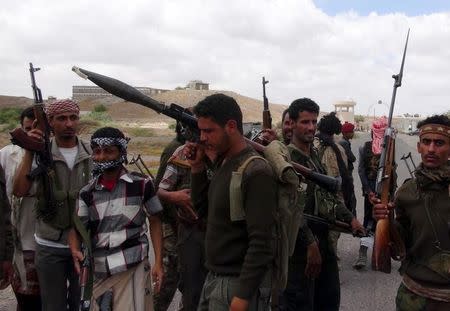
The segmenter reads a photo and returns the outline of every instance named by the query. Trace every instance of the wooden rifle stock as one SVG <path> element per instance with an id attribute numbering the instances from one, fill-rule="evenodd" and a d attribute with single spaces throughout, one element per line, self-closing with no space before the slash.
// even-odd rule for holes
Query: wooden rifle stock
<path id="1" fill-rule="evenodd" d="M 386 205 L 390 202 L 390 197 L 391 189 L 393 184 L 394 168 L 395 132 L 392 126 L 393 111 L 395 103 L 397 88 L 402 85 L 403 72 L 409 36 L 409 29 L 408 32 L 405 45 L 400 70 L 397 75 L 393 75 L 394 81 L 393 91 L 391 99 L 391 103 L 389 112 L 388 125 L 385 131 L 382 151 L 377 175 L 376 192 L 382 203 Z M 390 211 L 388 218 L 378 220 L 376 227 L 372 257 L 372 269 L 376 271 L 381 271 L 387 273 L 391 273 L 391 258 L 400 259 L 405 256 L 405 247 L 403 242 L 393 223 L 393 211 Z M 395 253 L 391 253 L 394 249 Z"/>
<path id="2" fill-rule="evenodd" d="M 179 106 L 173 105 L 168 106 L 155 100 L 139 91 L 135 88 L 119 80 L 79 68 L 74 66 L 72 70 L 84 79 L 88 79 L 108 92 L 125 100 L 139 104 L 149 108 L 159 113 L 163 114 L 183 123 L 194 133 L 198 133 L 197 120 L 195 117 L 179 109 Z M 297 163 L 292 163 L 296 171 L 303 176 L 317 184 L 328 191 L 335 192 L 340 188 L 340 181 L 332 177 L 315 172 L 308 168 Z M 253 146 L 253 148 L 259 152 L 263 152 L 265 147 L 262 145 L 246 138 L 247 143 Z"/>
<path id="3" fill-rule="evenodd" d="M 391 211 L 388 218 L 378 220 L 376 226 L 375 236 L 372 257 L 372 269 L 376 271 L 381 271 L 387 273 L 391 273 L 391 252 L 390 245 L 391 241 L 390 234 L 390 226 L 393 220 L 393 212 Z M 385 135 L 385 143 L 386 157 L 384 162 L 384 166 L 380 172 L 379 181 L 380 191 L 379 196 L 382 203 L 387 205 L 390 200 L 390 194 L 393 181 L 393 168 L 395 139 L 393 137 Z M 382 161 L 381 159 L 380 166 Z"/>

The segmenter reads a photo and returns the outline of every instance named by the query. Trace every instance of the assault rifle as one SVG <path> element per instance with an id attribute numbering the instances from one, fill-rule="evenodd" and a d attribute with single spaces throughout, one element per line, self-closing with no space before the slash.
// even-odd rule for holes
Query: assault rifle
<path id="1" fill-rule="evenodd" d="M 33 74 L 41 69 L 39 68 L 35 68 L 32 63 L 29 63 L 30 68 L 29 69 L 31 80 L 31 85 L 33 92 L 34 101 L 33 110 L 37 128 L 41 130 L 43 134 L 43 141 L 38 141 L 29 137 L 25 131 L 21 128 L 17 128 L 10 132 L 12 143 L 28 150 L 35 152 L 36 156 L 37 167 L 30 172 L 28 176 L 33 180 L 38 177 L 41 178 L 43 188 L 43 192 L 46 196 L 47 202 L 47 211 L 56 211 L 56 205 L 51 179 L 54 174 L 53 169 L 53 160 L 50 143 L 50 127 L 44 111 L 44 107 L 41 90 L 36 84 L 35 75 Z M 49 212 L 44 211 L 37 217 L 43 217 L 45 220 L 54 216 Z"/>
<path id="2" fill-rule="evenodd" d="M 79 311 L 86 311 L 90 310 L 90 304 L 91 298 L 87 289 L 91 267 L 91 260 L 88 247 L 83 245 L 82 249 L 83 257 L 83 261 L 81 262 L 79 282 L 80 288 L 80 302 Z"/>
<path id="3" fill-rule="evenodd" d="M 390 200 L 390 195 L 393 182 L 395 139 L 395 131 L 392 125 L 393 112 L 396 96 L 397 88 L 401 86 L 405 59 L 409 36 L 409 29 L 408 31 L 399 74 L 393 75 L 394 81 L 393 92 L 391 100 L 388 123 L 387 127 L 384 134 L 384 138 L 377 176 L 376 185 L 376 196 L 380 198 L 382 203 L 387 205 Z M 376 271 L 381 271 L 387 273 L 391 273 L 391 257 L 396 260 L 401 260 L 405 255 L 405 246 L 400 236 L 393 223 L 393 212 L 391 211 L 388 218 L 384 219 L 378 220 L 376 227 L 373 251 L 372 260 L 372 269 Z"/>
<path id="4" fill-rule="evenodd" d="M 84 79 L 88 79 L 106 91 L 127 101 L 133 102 L 142 105 L 162 114 L 170 117 L 180 122 L 189 129 L 193 136 L 199 137 L 199 131 L 197 125 L 197 119 L 193 116 L 185 112 L 184 108 L 174 104 L 168 106 L 155 100 L 148 96 L 143 94 L 133 87 L 118 80 L 73 66 L 72 70 Z M 318 173 L 308 168 L 297 163 L 292 163 L 297 173 L 317 184 L 328 191 L 335 192 L 339 189 L 340 183 L 339 179 Z M 263 152 L 265 147 L 260 144 L 247 139 L 246 140 L 253 148 L 259 152 Z"/>
<path id="5" fill-rule="evenodd" d="M 270 82 L 266 80 L 265 81 L 265 77 L 262 78 L 263 94 L 263 124 L 262 126 L 263 130 L 266 129 L 271 129 L 272 127 L 272 119 L 269 107 L 268 97 L 267 99 L 266 94 L 266 89 L 265 85 Z"/>
<path id="6" fill-rule="evenodd" d="M 415 178 L 414 173 L 417 169 L 417 168 L 412 157 L 411 153 L 410 151 L 407 155 L 403 154 L 401 158 L 405 163 L 405 164 L 412 179 L 414 179 Z"/>
<path id="7" fill-rule="evenodd" d="M 252 135 L 251 139 L 256 142 L 262 145 L 267 145 L 268 141 L 262 137 L 262 132 L 267 129 L 271 129 L 272 127 L 272 119 L 269 107 L 269 104 L 268 99 L 266 95 L 266 89 L 265 85 L 270 82 L 266 80 L 265 81 L 265 77 L 262 77 L 263 95 L 263 107 L 262 118 L 263 122 L 262 123 L 262 129 L 259 131 L 254 135 Z"/>
<path id="8" fill-rule="evenodd" d="M 359 231 L 355 233 L 353 232 L 350 224 L 340 221 L 336 220 L 332 222 L 330 222 L 324 218 L 304 213 L 303 215 L 306 220 L 318 224 L 328 227 L 329 230 L 333 231 L 337 231 L 342 233 L 351 234 L 354 236 L 359 237 L 366 237 L 367 235 L 360 232 Z"/>
<path id="9" fill-rule="evenodd" d="M 150 177 L 153 179 L 155 178 L 143 160 L 141 156 L 141 154 L 136 155 L 138 156 L 134 156 L 134 154 L 129 162 L 129 165 L 133 165 L 133 164 L 138 168 L 141 173 Z"/>

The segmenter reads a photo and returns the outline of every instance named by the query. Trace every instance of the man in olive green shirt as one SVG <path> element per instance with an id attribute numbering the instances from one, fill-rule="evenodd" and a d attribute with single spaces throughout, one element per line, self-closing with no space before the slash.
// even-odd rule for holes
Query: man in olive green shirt
<path id="1" fill-rule="evenodd" d="M 415 178 L 407 181 L 400 187 L 396 193 L 394 202 L 386 205 L 376 198 L 377 204 L 374 205 L 374 217 L 378 220 L 388 218 L 394 207 L 396 219 L 395 224 L 405 244 L 406 250 L 406 256 L 403 260 L 399 271 L 403 278 L 397 293 L 396 302 L 396 309 L 401 311 L 442 310 L 450 310 L 450 160 L 450 119 L 444 115 L 435 115 L 420 122 L 417 126 L 419 130 L 419 140 L 417 147 L 422 161 L 415 173 Z"/>
<path id="2" fill-rule="evenodd" d="M 328 236 L 329 232 L 328 227 L 316 223 L 308 222 L 299 230 L 294 252 L 289 261 L 289 268 L 288 283 L 283 295 L 283 310 L 338 310 L 340 305 L 340 292 L 339 275 L 336 255 L 329 245 Z M 292 136 L 290 145 L 288 145 L 292 161 L 308 167 L 317 172 L 325 174 L 325 171 L 321 164 L 316 149 L 312 146 L 317 127 L 317 121 L 319 113 L 319 106 L 309 98 L 301 98 L 291 103 L 288 113 L 291 119 Z M 299 202 L 301 202 L 304 213 L 316 215 L 316 211 L 323 202 L 316 202 L 315 195 L 317 185 L 307 180 L 302 182 Z M 351 224 L 353 232 L 364 231 L 360 223 L 343 204 L 338 204 L 336 210 L 335 218 Z"/>
<path id="3" fill-rule="evenodd" d="M 230 182 L 232 174 L 248 159 L 258 154 L 245 142 L 242 132 L 242 113 L 234 98 L 221 94 L 214 94 L 195 105 L 194 112 L 198 118 L 198 125 L 200 132 L 200 144 L 188 143 L 185 150 L 190 159 L 192 177 L 192 201 L 196 209 L 207 204 L 208 208 L 207 227 L 205 244 L 206 250 L 206 266 L 209 271 L 203 288 L 198 310 L 228 311 L 247 310 L 265 310 L 269 309 L 270 289 L 264 293 L 260 288 L 264 278 L 268 272 L 273 259 L 272 234 L 275 225 L 276 195 L 276 184 L 271 167 L 262 159 L 254 159 L 249 163 L 242 176 L 241 190 L 244 214 L 233 213 L 230 200 Z M 212 178 L 208 180 L 205 160 L 205 150 L 216 151 L 217 157 Z"/>

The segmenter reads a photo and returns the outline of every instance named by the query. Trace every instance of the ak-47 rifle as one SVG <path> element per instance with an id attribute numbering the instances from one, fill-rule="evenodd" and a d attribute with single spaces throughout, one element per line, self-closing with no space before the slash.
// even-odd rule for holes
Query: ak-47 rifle
<path id="1" fill-rule="evenodd" d="M 193 116 L 185 112 L 184 108 L 174 104 L 167 106 L 142 93 L 133 87 L 116 79 L 85 70 L 74 66 L 72 70 L 84 79 L 88 79 L 106 91 L 127 101 L 133 102 L 142 105 L 162 114 L 170 117 L 180 122 L 189 129 L 193 136 L 199 138 L 199 132 L 197 124 L 197 119 Z M 297 163 L 292 163 L 297 173 L 317 184 L 328 191 L 335 192 L 339 189 L 340 183 L 339 179 L 318 173 L 308 168 Z M 260 144 L 247 139 L 245 140 L 257 151 L 262 153 L 265 147 Z"/>
<path id="2" fill-rule="evenodd" d="M 135 157 L 134 154 L 129 162 L 129 165 L 133 165 L 133 164 L 138 168 L 141 173 L 150 177 L 153 179 L 155 178 L 143 160 L 140 153 L 139 155 Z"/>
<path id="3" fill-rule="evenodd" d="M 43 188 L 43 192 L 46 196 L 47 200 L 46 208 L 50 211 L 56 211 L 56 204 L 51 179 L 54 174 L 53 171 L 53 160 L 50 143 L 50 127 L 44 111 L 44 107 L 41 90 L 36 84 L 35 75 L 33 74 L 41 69 L 39 68 L 35 68 L 32 63 L 29 63 L 29 69 L 31 80 L 31 86 L 33 91 L 34 103 L 33 108 L 36 124 L 36 128 L 40 129 L 43 134 L 43 141 L 38 141 L 29 137 L 25 131 L 21 128 L 17 128 L 10 132 L 12 143 L 28 150 L 35 152 L 36 156 L 37 167 L 30 172 L 28 176 L 33 180 L 36 178 L 41 178 Z M 53 216 L 51 212 L 47 214 L 44 210 L 41 216 L 39 213 L 38 217 L 43 217 L 44 221 Z"/>
<path id="4" fill-rule="evenodd" d="M 324 218 L 304 213 L 303 215 L 306 220 L 318 224 L 325 226 L 330 230 L 333 231 L 337 231 L 342 233 L 351 234 L 354 236 L 359 237 L 365 237 L 368 235 L 361 233 L 363 232 L 353 232 L 350 224 L 340 221 L 336 220 L 332 222 L 330 222 Z"/>
<path id="5" fill-rule="evenodd" d="M 263 119 L 261 130 L 259 130 L 253 129 L 252 131 L 251 140 L 264 146 L 268 144 L 269 142 L 264 138 L 262 134 L 264 130 L 271 129 L 272 127 L 272 119 L 269 107 L 269 104 L 268 99 L 266 95 L 266 84 L 270 82 L 266 80 L 265 81 L 265 77 L 262 77 L 263 95 L 263 104 L 262 121 Z M 252 132 L 254 131 L 255 133 Z"/>
<path id="6" fill-rule="evenodd" d="M 409 29 L 408 31 L 399 74 L 393 75 L 394 83 L 389 114 L 388 125 L 384 134 L 384 138 L 377 176 L 376 185 L 376 196 L 380 198 L 382 203 L 387 205 L 390 200 L 390 195 L 393 182 L 395 139 L 395 131 L 392 125 L 393 110 L 395 103 L 397 88 L 401 86 L 404 66 L 409 36 Z M 378 220 L 376 227 L 372 261 L 372 269 L 376 271 L 381 271 L 387 273 L 391 273 L 391 257 L 397 260 L 401 260 L 405 255 L 405 246 L 400 236 L 393 223 L 393 211 L 391 211 L 388 218 L 384 219 Z"/>
<path id="7" fill-rule="evenodd" d="M 44 141 L 37 141 L 30 138 L 22 128 L 17 128 L 10 132 L 12 137 L 11 139 L 12 143 L 17 145 L 25 149 L 33 151 L 41 152 L 45 152 L 47 148 L 47 144 L 50 136 L 50 132 L 46 116 L 43 107 L 43 103 L 42 94 L 40 88 L 36 84 L 35 75 L 33 74 L 41 69 L 39 68 L 35 68 L 31 62 L 29 65 L 30 66 L 29 70 L 31 79 L 31 85 L 33 92 L 34 102 L 33 109 L 36 121 L 36 127 L 42 131 L 44 135 Z"/>
<path id="8" fill-rule="evenodd" d="M 86 311 L 90 310 L 90 303 L 91 299 L 89 290 L 87 290 L 88 285 L 89 281 L 89 277 L 91 266 L 91 260 L 88 247 L 83 244 L 82 251 L 83 255 L 83 259 L 81 263 L 79 280 L 80 290 L 80 300 L 79 311 Z"/>
<path id="9" fill-rule="evenodd" d="M 265 77 L 262 77 L 263 95 L 263 121 L 262 128 L 263 130 L 272 128 L 272 119 L 269 107 L 268 97 L 267 99 L 266 95 L 266 89 L 265 85 L 270 82 L 266 80 L 265 81 Z"/>
<path id="10" fill-rule="evenodd" d="M 414 179 L 415 178 L 414 173 L 417 169 L 417 168 L 412 157 L 411 153 L 410 151 L 407 155 L 403 154 L 401 158 L 405 163 L 405 164 L 412 179 Z"/>

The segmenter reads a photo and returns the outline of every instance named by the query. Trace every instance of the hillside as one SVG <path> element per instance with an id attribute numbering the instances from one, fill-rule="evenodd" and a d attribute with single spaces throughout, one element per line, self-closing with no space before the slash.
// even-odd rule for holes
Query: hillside
<path id="1" fill-rule="evenodd" d="M 238 102 L 243 112 L 244 122 L 261 122 L 263 105 L 262 101 L 248 97 L 229 91 L 220 91 L 175 90 L 155 95 L 153 98 L 166 104 L 174 103 L 183 107 L 191 107 L 207 96 L 217 93 L 223 93 L 232 97 Z M 168 117 L 160 115 L 150 109 L 137 104 L 126 102 L 119 98 L 113 97 L 103 97 L 101 98 L 88 99 L 80 101 L 80 107 L 82 111 L 91 111 L 95 105 L 102 104 L 108 108 L 108 113 L 114 121 L 123 122 L 150 123 L 163 122 L 169 124 L 173 122 Z M 16 106 L 23 107 L 33 103 L 32 99 L 22 97 L 0 96 L 0 107 Z M 282 112 L 288 106 L 269 103 L 274 125 L 280 121 Z"/>

